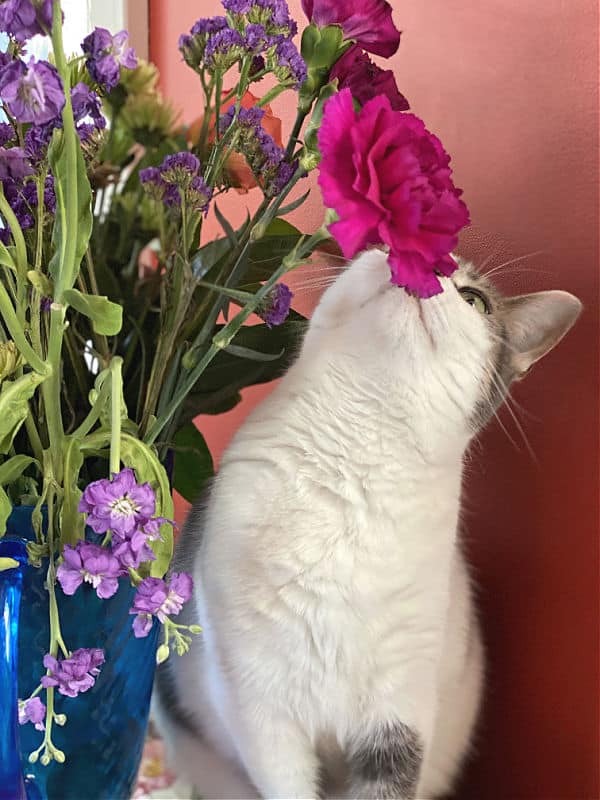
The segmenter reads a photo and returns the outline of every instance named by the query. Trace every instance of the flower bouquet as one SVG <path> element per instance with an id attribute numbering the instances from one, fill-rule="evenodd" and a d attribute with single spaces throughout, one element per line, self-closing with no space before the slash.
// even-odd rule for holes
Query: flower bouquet
<path id="1" fill-rule="evenodd" d="M 224 15 L 200 20 L 179 41 L 181 56 L 198 77 L 205 100 L 196 124 L 184 129 L 158 90 L 156 68 L 135 58 L 124 33 L 96 29 L 82 41 L 81 52 L 67 59 L 62 38 L 63 16 L 59 0 L 5 0 L 0 3 L 0 30 L 9 36 L 7 49 L 0 53 L 0 319 L 0 536 L 0 585 L 5 578 L 4 600 L 23 590 L 18 711 L 25 763 L 51 797 L 118 797 L 128 794 L 140 755 L 154 665 L 174 652 L 183 655 L 199 626 L 184 627 L 173 620 L 192 593 L 191 577 L 169 572 L 173 541 L 173 487 L 192 500 L 214 471 L 210 454 L 193 418 L 231 409 L 244 386 L 273 379 L 284 371 L 305 322 L 291 307 L 292 293 L 280 279 L 303 262 L 333 234 L 347 259 L 371 244 L 388 246 L 392 281 L 424 297 L 441 290 L 436 276 L 456 268 L 449 254 L 469 216 L 450 177 L 449 159 L 440 143 L 408 109 L 391 72 L 374 65 L 367 53 L 390 57 L 400 45 L 389 4 L 381 0 L 353 3 L 304 0 L 307 22 L 297 49 L 297 28 L 283 0 L 223 0 Z M 320 230 L 306 236 L 283 218 L 307 198 L 294 189 L 317 166 L 328 216 Z M 256 200 L 242 225 L 236 229 L 218 209 L 219 194 L 252 189 Z M 286 144 L 269 104 L 285 91 L 295 98 L 298 114 Z M 11 797 L 24 797 L 25 786 L 7 751 L 2 766 Z M 27 54 L 33 36 L 49 37 L 52 53 L 46 61 Z M 217 217 L 224 235 L 206 242 L 202 226 L 209 212 Z M 14 675 L 0 719 L 8 732 L 17 689 Z M 246 326 L 251 314 L 263 321 Z"/>

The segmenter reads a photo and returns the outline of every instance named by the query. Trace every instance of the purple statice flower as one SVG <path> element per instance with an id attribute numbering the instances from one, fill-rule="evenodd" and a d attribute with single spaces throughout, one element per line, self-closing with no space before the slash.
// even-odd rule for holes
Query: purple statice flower
<path id="1" fill-rule="evenodd" d="M 208 69 L 214 69 L 227 70 L 242 58 L 245 53 L 245 42 L 244 38 L 240 32 L 230 28 L 225 28 L 207 37 L 204 53 L 204 58 L 205 64 Z"/>
<path id="2" fill-rule="evenodd" d="M 273 177 L 268 187 L 268 191 L 266 193 L 274 197 L 281 193 L 295 173 L 298 166 L 297 160 L 291 163 L 284 160 L 281 160 Z"/>
<path id="3" fill-rule="evenodd" d="M 41 682 L 43 687 L 57 687 L 59 693 L 72 698 L 92 688 L 95 682 L 95 677 L 100 673 L 100 667 L 105 661 L 103 649 L 93 648 L 80 648 L 72 653 L 68 658 L 58 659 L 49 654 L 45 655 L 43 661 L 44 666 L 48 670 L 48 674 L 42 677 Z"/>
<path id="4" fill-rule="evenodd" d="M 265 299 L 263 306 L 257 310 L 257 314 L 263 319 L 269 328 L 282 324 L 289 314 L 293 294 L 286 284 L 280 283 L 274 286 Z"/>
<path id="5" fill-rule="evenodd" d="M 0 242 L 7 246 L 11 243 L 11 234 L 10 227 L 6 226 L 6 224 L 0 217 Z"/>
<path id="6" fill-rule="evenodd" d="M 65 103 L 63 87 L 59 74 L 54 66 L 44 61 L 35 61 L 32 57 L 28 63 L 16 59 L 0 73 L 0 96 L 5 103 L 12 116 L 19 122 L 29 122 L 39 125 L 51 121 L 61 113 Z"/>
<path id="7" fill-rule="evenodd" d="M 262 55 L 255 55 L 252 60 L 251 65 L 249 72 L 249 78 L 252 80 L 261 80 L 255 76 L 257 76 L 264 70 L 265 66 L 265 61 Z"/>
<path id="8" fill-rule="evenodd" d="M 83 51 L 87 58 L 87 69 L 94 81 L 108 91 L 114 88 L 120 80 L 120 68 L 134 69 L 137 65 L 137 60 L 133 48 L 125 46 L 128 39 L 128 32 L 123 30 L 113 36 L 106 28 L 96 27 L 83 41 L 81 45 Z"/>
<path id="9" fill-rule="evenodd" d="M 59 566 L 57 572 L 57 578 L 65 594 L 72 596 L 83 582 L 91 584 L 100 599 L 108 599 L 116 593 L 118 588 L 118 579 L 123 573 L 122 565 L 111 551 L 96 544 L 80 541 L 74 547 L 65 544 L 63 552 L 63 561 Z"/>
<path id="10" fill-rule="evenodd" d="M 179 190 L 176 185 L 171 184 L 166 186 L 163 198 L 163 201 L 166 206 L 173 208 L 177 208 L 181 206 L 181 195 Z"/>
<path id="11" fill-rule="evenodd" d="M 207 185 L 201 176 L 197 175 L 192 180 L 186 192 L 186 200 L 193 210 L 202 211 L 206 214 L 208 210 L 209 203 L 212 196 L 212 188 Z"/>
<path id="12" fill-rule="evenodd" d="M 18 700 L 18 719 L 20 726 L 30 722 L 34 724 L 35 728 L 40 731 L 43 731 L 45 727 L 44 723 L 46 715 L 46 707 L 39 697 L 33 697 L 24 701 Z"/>
<path id="13" fill-rule="evenodd" d="M 156 167 L 148 167 L 140 170 L 139 175 L 140 182 L 147 193 L 155 199 L 160 200 L 164 194 L 166 186 L 162 178 L 160 170 Z"/>
<path id="14" fill-rule="evenodd" d="M 261 24 L 267 27 L 269 33 L 274 33 L 286 36 L 294 36 L 297 32 L 296 23 L 290 18 L 287 3 L 283 0 L 223 0 L 223 4 L 226 10 L 233 15 L 244 16 L 250 24 Z"/>
<path id="15" fill-rule="evenodd" d="M 44 0 L 35 4 L 29 0 L 7 0 L 0 4 L 0 30 L 9 34 L 19 41 L 23 42 L 36 35 L 50 32 L 52 27 L 52 0 Z"/>
<path id="16" fill-rule="evenodd" d="M 0 122 L 0 146 L 2 147 L 14 139 L 15 133 L 13 127 L 8 123 Z"/>
<path id="17" fill-rule="evenodd" d="M 275 55 L 277 65 L 274 71 L 276 75 L 282 82 L 287 81 L 292 81 L 294 87 L 298 88 L 303 84 L 307 77 L 307 68 L 303 58 L 302 58 L 293 42 L 289 39 L 284 39 L 277 44 Z"/>
<path id="18" fill-rule="evenodd" d="M 87 515 L 87 524 L 97 533 L 103 533 L 110 530 L 117 536 L 126 537 L 155 514 L 155 493 L 149 483 L 137 484 L 133 469 L 126 468 L 113 475 L 112 480 L 100 479 L 88 485 L 84 491 L 77 510 Z"/>
<path id="19" fill-rule="evenodd" d="M 253 23 L 246 26 L 244 33 L 246 46 L 247 50 L 258 53 L 271 43 L 270 37 L 268 37 L 264 25 Z"/>
<path id="20" fill-rule="evenodd" d="M 202 18 L 196 21 L 190 30 L 191 36 L 206 35 L 213 34 L 228 27 L 228 22 L 226 17 L 222 16 L 215 16 L 210 18 Z"/>
<path id="21" fill-rule="evenodd" d="M 191 598 L 193 589 L 193 581 L 190 575 L 186 573 L 173 573 L 167 582 L 161 579 L 152 577 L 146 578 L 138 585 L 133 605 L 129 613 L 136 615 L 133 625 L 134 634 L 138 639 L 147 636 L 151 629 L 154 615 L 163 624 L 169 616 L 177 615 L 182 610 L 183 604 Z"/>
<path id="22" fill-rule="evenodd" d="M 200 165 L 199 159 L 189 151 L 183 151 L 166 156 L 159 168 L 160 176 L 165 183 L 183 187 L 188 187 L 192 179 L 198 172 Z"/>
<path id="23" fill-rule="evenodd" d="M 20 147 L 14 147 L 10 148 L 0 147 L 0 179 L 3 183 L 9 179 L 16 180 L 20 180 L 25 177 L 34 173 L 26 153 L 24 149 Z"/>

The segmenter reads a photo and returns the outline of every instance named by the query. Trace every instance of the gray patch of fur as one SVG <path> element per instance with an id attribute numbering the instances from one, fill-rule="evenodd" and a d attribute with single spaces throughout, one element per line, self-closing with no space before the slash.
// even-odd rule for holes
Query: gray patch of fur
<path id="1" fill-rule="evenodd" d="M 415 797 L 423 755 L 423 744 L 418 734 L 403 723 L 388 723 L 356 740 L 350 748 L 349 761 L 351 776 L 351 785 L 350 796 L 354 798 L 375 798 L 383 800 L 411 800 Z"/>

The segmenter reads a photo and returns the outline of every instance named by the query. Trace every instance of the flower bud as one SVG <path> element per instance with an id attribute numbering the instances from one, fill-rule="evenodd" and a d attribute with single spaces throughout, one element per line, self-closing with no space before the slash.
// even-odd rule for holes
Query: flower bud
<path id="1" fill-rule="evenodd" d="M 164 662 L 168 659 L 170 652 L 168 644 L 162 644 L 158 649 L 156 655 L 156 660 L 157 666 Z"/>
<path id="2" fill-rule="evenodd" d="M 64 726 L 67 720 L 67 716 L 63 713 L 64 714 L 54 714 L 54 720 L 56 724 L 60 726 Z"/>
<path id="3" fill-rule="evenodd" d="M 190 633 L 194 634 L 198 634 L 202 633 L 203 629 L 200 625 L 190 625 L 189 628 Z"/>
<path id="4" fill-rule="evenodd" d="M 65 762 L 65 756 L 64 752 L 58 749 L 54 749 L 53 754 L 53 756 L 56 761 L 61 764 Z"/>
<path id="5" fill-rule="evenodd" d="M 48 752 L 44 752 L 40 759 L 41 764 L 44 766 L 48 766 L 51 760 L 51 757 Z"/>

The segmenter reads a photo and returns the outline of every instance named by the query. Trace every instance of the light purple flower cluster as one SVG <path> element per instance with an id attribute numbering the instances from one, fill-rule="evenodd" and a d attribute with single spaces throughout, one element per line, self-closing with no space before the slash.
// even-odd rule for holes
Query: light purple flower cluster
<path id="1" fill-rule="evenodd" d="M 201 165 L 197 157 L 187 150 L 165 157 L 160 167 L 149 167 L 140 171 L 139 177 L 144 189 L 153 199 L 164 202 L 167 206 L 176 207 L 180 206 L 182 193 L 188 206 L 193 210 L 207 213 L 212 191 L 199 173 Z"/>
<path id="2" fill-rule="evenodd" d="M 14 60 L 0 71 L 0 97 L 16 122 L 43 124 L 55 119 L 61 112 L 65 103 L 64 93 L 61 79 L 55 67 L 44 61 L 35 61 L 32 57 L 27 64 L 18 58 Z"/>
<path id="3" fill-rule="evenodd" d="M 133 625 L 134 634 L 138 639 L 147 636 L 152 628 L 154 616 L 163 624 L 168 617 L 179 614 L 184 604 L 191 598 L 193 589 L 193 579 L 186 573 L 173 573 L 167 581 L 158 578 L 150 577 L 145 579 L 139 584 L 130 613 L 136 615 Z"/>
<path id="4" fill-rule="evenodd" d="M 18 42 L 23 42 L 34 36 L 51 32 L 52 24 L 52 0 L 44 0 L 34 3 L 30 0 L 5 0 L 0 6 L 0 31 L 5 32 L 14 37 Z"/>
<path id="5" fill-rule="evenodd" d="M 44 655 L 43 663 L 48 672 L 41 680 L 41 685 L 46 688 L 51 687 L 56 687 L 59 693 L 72 698 L 92 688 L 96 678 L 105 659 L 103 650 L 96 648 L 80 648 L 66 658 L 58 659 L 49 654 Z"/>
<path id="6" fill-rule="evenodd" d="M 86 487 L 79 504 L 79 511 L 87 515 L 87 525 L 98 534 L 111 532 L 111 554 L 114 560 L 107 557 L 101 558 L 98 550 L 81 541 L 74 549 L 65 552 L 61 584 L 67 593 L 72 593 L 83 580 L 90 582 L 99 594 L 109 592 L 110 597 L 116 589 L 113 581 L 130 567 L 136 569 L 143 563 L 154 560 L 155 556 L 148 542 L 159 538 L 160 525 L 167 522 L 163 517 L 154 517 L 156 502 L 154 491 L 148 483 L 138 484 L 133 469 L 125 468 L 111 480 L 103 479 L 93 482 Z M 74 585 L 79 580 L 78 575 L 83 579 Z"/>
<path id="7" fill-rule="evenodd" d="M 253 172 L 259 181 L 266 196 L 274 196 L 279 194 L 294 174 L 297 164 L 286 162 L 285 157 L 285 152 L 263 128 L 261 122 L 265 112 L 257 105 L 249 108 L 240 108 L 235 119 L 235 108 L 231 107 L 220 119 L 220 130 L 225 131 L 234 123 L 239 126 L 239 136 L 237 140 L 236 147 L 244 156 Z"/>
<path id="8" fill-rule="evenodd" d="M 18 718 L 19 724 L 23 725 L 31 722 L 38 731 L 43 731 L 45 727 L 44 723 L 46 714 L 46 707 L 39 697 L 34 697 L 23 701 L 19 701 L 18 706 Z"/>
<path id="9" fill-rule="evenodd" d="M 89 73 L 93 80 L 105 90 L 110 91 L 117 85 L 120 79 L 120 68 L 133 69 L 137 66 L 137 60 L 133 48 L 126 46 L 128 38 L 128 32 L 123 30 L 113 36 L 106 28 L 96 27 L 83 41 L 81 45 L 83 51 L 87 58 L 86 64 Z"/>
<path id="10" fill-rule="evenodd" d="M 287 285 L 282 283 L 277 283 L 269 293 L 262 307 L 257 310 L 257 315 L 261 317 L 269 328 L 282 324 L 289 314 L 293 294 Z"/>

